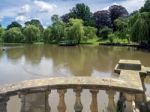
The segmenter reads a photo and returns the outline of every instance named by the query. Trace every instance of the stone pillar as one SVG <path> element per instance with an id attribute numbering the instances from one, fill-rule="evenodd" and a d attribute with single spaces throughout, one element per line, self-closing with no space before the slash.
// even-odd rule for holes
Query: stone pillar
<path id="1" fill-rule="evenodd" d="M 135 108 L 135 104 L 134 99 L 135 101 L 135 96 L 132 94 L 125 93 L 124 95 L 126 100 L 125 103 L 125 107 L 124 112 L 134 112 Z"/>
<path id="2" fill-rule="evenodd" d="M 92 99 L 90 107 L 91 111 L 92 112 L 98 112 L 97 98 L 97 93 L 100 91 L 96 89 L 91 89 L 90 91 L 92 95 Z"/>
<path id="3" fill-rule="evenodd" d="M 83 108 L 83 106 L 81 102 L 81 96 L 80 98 L 82 90 L 79 86 L 78 88 L 74 89 L 74 91 L 76 94 L 76 99 L 74 107 L 75 112 L 82 112 Z"/>
<path id="4" fill-rule="evenodd" d="M 108 104 L 107 108 L 108 112 L 115 112 L 116 111 L 116 107 L 114 99 L 115 91 L 111 90 L 109 90 L 105 92 L 108 94 Z"/>
<path id="5" fill-rule="evenodd" d="M 146 75 L 140 75 L 141 80 L 144 91 L 146 91 L 145 82 Z"/>
<path id="6" fill-rule="evenodd" d="M 1 97 L 0 95 L 0 112 L 7 112 L 7 103 L 9 99 L 8 97 Z"/>
<path id="7" fill-rule="evenodd" d="M 51 108 L 50 108 L 48 100 L 48 96 L 50 93 L 50 91 L 46 92 L 44 92 L 28 94 L 19 94 L 19 98 L 21 99 L 21 112 L 50 112 Z"/>
<path id="8" fill-rule="evenodd" d="M 58 89 L 57 91 L 59 94 L 59 103 L 57 108 L 58 110 L 58 112 L 66 112 L 66 108 L 65 99 L 64 100 L 65 96 L 65 93 L 68 91 L 65 89 Z"/>
<path id="9" fill-rule="evenodd" d="M 146 103 L 146 95 L 145 91 L 146 93 L 145 81 L 144 81 L 146 77 L 146 76 L 141 74 L 140 76 L 142 85 L 143 87 L 144 92 L 139 94 L 135 94 L 135 102 L 139 104 L 144 103 Z"/>

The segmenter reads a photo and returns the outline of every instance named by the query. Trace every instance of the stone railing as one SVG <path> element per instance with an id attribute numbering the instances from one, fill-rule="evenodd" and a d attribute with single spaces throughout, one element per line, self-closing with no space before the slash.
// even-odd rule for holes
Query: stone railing
<path id="1" fill-rule="evenodd" d="M 107 78 L 79 77 L 56 77 L 54 78 L 42 79 L 30 80 L 21 82 L 16 84 L 12 84 L 4 85 L 0 87 L 0 97 L 1 95 L 0 102 L 0 112 L 7 112 L 6 108 L 7 100 L 8 102 L 10 96 L 17 95 L 19 95 L 20 100 L 21 98 L 21 103 L 22 107 L 21 108 L 21 112 L 33 112 L 30 110 L 32 106 L 30 104 L 31 101 L 34 96 L 35 95 L 31 93 L 35 93 L 39 95 L 40 97 L 39 101 L 40 101 L 39 106 L 37 103 L 37 108 L 41 108 L 41 106 L 44 110 L 39 112 L 50 112 L 51 108 L 49 103 L 48 102 L 48 97 L 50 94 L 52 90 L 57 90 L 57 91 L 59 95 L 59 103 L 57 107 L 58 111 L 59 112 L 66 112 L 66 106 L 64 98 L 67 91 L 67 89 L 72 89 L 75 93 L 75 98 L 74 111 L 77 112 L 82 112 L 83 106 L 81 102 L 81 93 L 83 89 L 87 89 L 89 90 L 91 94 L 91 99 L 92 97 L 90 108 L 91 112 L 98 112 L 97 95 L 100 89 L 101 90 L 105 90 L 108 96 L 108 106 L 107 108 L 108 112 L 115 112 L 116 110 L 116 105 L 114 99 L 116 92 L 122 92 L 125 99 L 124 104 L 126 105 L 124 109 L 124 112 L 133 112 L 135 108 L 134 102 L 135 98 L 135 95 L 139 93 L 140 95 L 143 91 L 142 85 L 139 81 L 138 77 L 137 80 L 136 84 L 134 83 L 128 83 L 128 82 L 125 78 L 121 80 L 120 78 L 116 79 L 112 78 Z"/>

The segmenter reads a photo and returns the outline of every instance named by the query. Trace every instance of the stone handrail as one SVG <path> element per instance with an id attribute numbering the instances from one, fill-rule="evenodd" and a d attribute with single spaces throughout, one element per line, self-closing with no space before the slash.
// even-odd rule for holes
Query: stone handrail
<path id="1" fill-rule="evenodd" d="M 81 103 L 81 100 L 80 95 L 82 91 L 82 89 L 89 89 L 92 95 L 92 99 L 90 108 L 92 112 L 98 112 L 97 98 L 97 94 L 99 90 L 105 90 L 108 95 L 108 100 L 109 98 L 108 105 L 108 111 L 111 112 L 116 109 L 116 105 L 114 101 L 114 96 L 117 91 L 119 92 L 123 92 L 124 93 L 124 97 L 126 97 L 126 111 L 124 112 L 132 112 L 133 108 L 132 103 L 135 99 L 134 95 L 139 93 L 139 94 L 143 92 L 142 84 L 139 82 L 135 84 L 136 83 L 130 83 L 125 79 L 127 78 L 123 78 L 123 75 L 119 75 L 123 79 L 117 78 L 110 78 L 90 77 L 58 77 L 42 79 L 29 80 L 20 82 L 15 84 L 9 84 L 1 86 L 0 87 L 0 97 L 1 95 L 0 102 L 1 100 L 0 106 L 1 104 L 0 109 L 2 108 L 2 110 L 6 110 L 6 102 L 8 101 L 9 97 L 15 95 L 19 95 L 22 101 L 22 105 L 26 105 L 24 104 L 26 103 L 24 99 L 28 99 L 30 98 L 27 98 L 28 94 L 35 93 L 39 93 L 43 92 L 46 98 L 48 95 L 52 91 L 50 90 L 57 89 L 60 98 L 58 108 L 58 112 L 66 112 L 66 104 L 65 106 L 64 96 L 68 88 L 69 89 L 73 89 L 76 95 L 76 99 L 74 107 L 75 111 L 76 112 L 82 112 L 83 107 Z M 49 107 L 46 112 L 49 112 L 50 108 L 50 105 Z M 47 100 L 43 102 L 48 102 Z M 5 112 L 7 111 L 3 111 L 1 112 Z"/>

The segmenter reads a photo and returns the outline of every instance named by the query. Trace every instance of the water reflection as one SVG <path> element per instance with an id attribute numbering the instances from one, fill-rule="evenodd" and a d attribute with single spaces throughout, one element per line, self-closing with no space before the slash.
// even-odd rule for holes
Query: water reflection
<path id="1" fill-rule="evenodd" d="M 111 72 L 112 72 L 114 67 L 120 58 L 121 59 L 136 59 L 141 60 L 142 63 L 146 66 L 150 66 L 150 60 L 149 62 L 150 53 L 146 52 L 138 51 L 136 49 L 132 48 L 113 47 L 93 46 L 83 46 L 67 47 L 63 47 L 52 45 L 23 45 L 20 47 L 13 47 L 6 50 L 7 51 L 0 52 L 0 73 L 2 73 L 2 78 L 0 79 L 0 83 L 6 83 L 14 81 L 29 79 L 53 76 L 73 76 L 71 75 L 78 76 L 101 76 L 101 77 L 105 75 L 107 76 L 111 76 Z M 7 80 L 10 75 L 16 78 L 12 79 L 14 80 Z M 21 73 L 21 78 L 17 78 Z"/>
<path id="2" fill-rule="evenodd" d="M 148 52 L 141 51 L 133 48 L 113 47 L 93 46 L 83 46 L 67 47 L 63 47 L 52 45 L 20 45 L 22 46 L 13 47 L 9 47 L 4 51 L 0 51 L 0 73 L 1 77 L 0 80 L 0 84 L 16 82 L 18 81 L 31 79 L 38 78 L 48 77 L 53 76 L 53 77 L 58 76 L 91 76 L 108 77 L 112 76 L 112 72 L 114 68 L 114 67 L 119 60 L 120 59 L 134 59 L 141 60 L 142 64 L 146 66 L 150 66 L 150 59 L 149 61 L 150 53 Z M 25 112 L 39 112 L 37 111 L 43 112 L 41 111 L 45 112 L 43 104 L 45 104 L 44 100 L 45 98 L 45 94 L 40 93 L 35 95 L 31 94 L 24 97 L 28 103 L 29 104 L 25 106 L 25 108 L 22 106 L 22 112 L 24 112 L 23 109 L 27 108 Z M 68 109 L 73 111 L 73 103 L 75 102 L 70 103 L 70 95 L 74 94 L 73 93 L 69 93 L 68 96 L 67 100 L 68 104 L 71 109 Z M 86 104 L 87 101 L 88 102 L 86 97 L 90 97 L 90 93 L 86 96 L 84 92 L 83 102 L 86 102 L 82 104 Z M 104 101 L 105 98 L 106 100 L 105 94 L 100 93 L 99 97 L 101 97 L 99 101 Z M 146 85 L 147 89 L 147 93 L 150 94 L 150 89 L 149 84 Z M 55 98 L 51 103 L 52 107 L 56 106 L 56 103 L 54 103 Z M 147 78 L 146 82 L 149 83 L 150 79 Z M 88 108 L 83 111 L 87 112 Z M 104 108 L 104 104 L 100 104 L 103 105 Z M 89 105 L 85 106 L 89 107 Z M 48 110 L 50 109 L 48 106 Z M 74 98 L 73 96 L 72 99 Z M 103 103 L 105 102 L 100 102 Z"/>

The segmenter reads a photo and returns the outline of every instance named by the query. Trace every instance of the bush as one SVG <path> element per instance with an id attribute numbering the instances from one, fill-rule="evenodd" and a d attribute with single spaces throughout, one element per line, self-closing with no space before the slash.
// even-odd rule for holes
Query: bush
<path id="1" fill-rule="evenodd" d="M 103 39 L 107 39 L 109 34 L 111 34 L 113 31 L 111 28 L 105 27 L 99 31 L 99 36 L 103 38 Z"/>

